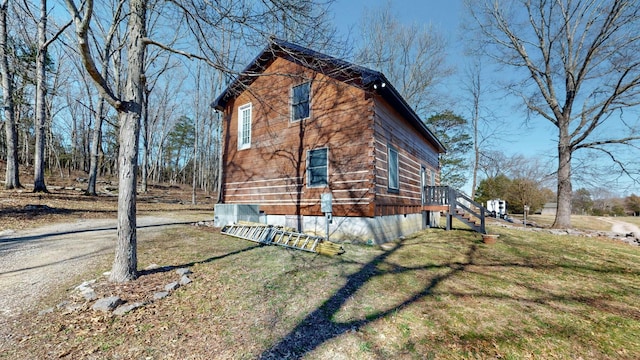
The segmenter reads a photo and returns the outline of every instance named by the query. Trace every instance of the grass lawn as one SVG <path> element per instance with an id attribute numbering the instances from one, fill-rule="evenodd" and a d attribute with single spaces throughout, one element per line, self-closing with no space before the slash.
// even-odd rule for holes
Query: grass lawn
<path id="1" fill-rule="evenodd" d="M 572 227 L 579 229 L 601 231 L 609 231 L 611 228 L 611 224 L 607 222 L 597 219 L 599 217 L 578 215 L 571 215 L 571 223 Z M 553 223 L 555 219 L 555 215 L 549 215 L 531 214 L 527 216 L 528 222 L 532 222 L 543 227 L 550 227 Z M 521 221 L 523 217 L 522 214 L 517 214 L 513 217 Z M 617 219 L 624 221 L 622 217 Z"/>
<path id="2" fill-rule="evenodd" d="M 57 311 L 44 315 L 28 314 L 21 319 L 10 339 L 0 339 L 0 358 L 127 359 L 431 359 L 494 358 L 640 359 L 640 248 L 608 240 L 554 235 L 491 227 L 489 232 L 501 235 L 495 245 L 482 244 L 480 235 L 464 230 L 425 230 L 385 248 L 345 244 L 346 254 L 333 258 L 271 246 L 263 246 L 219 234 L 217 230 L 185 226 L 139 244 L 140 269 L 150 264 L 191 267 L 193 281 L 168 297 L 120 317 L 85 310 L 68 314 Z M 100 291 L 123 295 L 145 289 L 150 294 L 169 281 L 172 271 L 149 273 L 128 285 L 104 284 Z M 53 295 L 42 308 L 54 305 L 70 295 L 65 291 Z"/>
<path id="3" fill-rule="evenodd" d="M 640 216 L 628 216 L 624 217 L 617 217 L 614 219 L 618 220 L 623 221 L 634 224 L 640 227 Z"/>

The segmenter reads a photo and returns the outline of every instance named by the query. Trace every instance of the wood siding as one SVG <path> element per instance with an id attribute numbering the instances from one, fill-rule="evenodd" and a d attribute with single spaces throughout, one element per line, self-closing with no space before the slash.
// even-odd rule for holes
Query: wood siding
<path id="1" fill-rule="evenodd" d="M 222 198 L 224 203 L 251 204 L 261 204 L 261 210 L 268 214 L 295 215 L 320 215 L 320 198 L 322 193 L 331 191 L 333 195 L 333 210 L 335 216 L 373 216 L 373 203 L 375 188 L 374 170 L 373 103 L 363 90 L 335 80 L 283 59 L 277 57 L 265 70 L 265 74 L 254 81 L 249 88 L 227 104 L 225 111 L 225 125 L 223 135 L 225 140 L 223 162 L 224 169 Z M 328 147 L 329 186 L 308 188 L 306 174 L 307 150 Z M 292 87 L 311 80 L 311 110 L 309 119 L 294 122 L 290 120 L 290 92 Z M 252 104 L 251 140 L 249 148 L 238 150 L 238 108 L 248 103 Z"/>
<path id="2" fill-rule="evenodd" d="M 375 172 L 376 190 L 375 201 L 376 205 L 375 216 L 417 213 L 422 211 L 421 167 L 427 169 L 427 177 L 431 176 L 435 177 L 434 182 L 439 184 L 439 164 L 438 153 L 435 147 L 431 144 L 395 110 L 377 96 L 374 109 L 375 157 Z M 399 189 L 389 189 L 388 159 L 389 145 L 398 151 L 398 159 Z M 431 178 L 427 178 L 427 185 L 431 183 Z"/>

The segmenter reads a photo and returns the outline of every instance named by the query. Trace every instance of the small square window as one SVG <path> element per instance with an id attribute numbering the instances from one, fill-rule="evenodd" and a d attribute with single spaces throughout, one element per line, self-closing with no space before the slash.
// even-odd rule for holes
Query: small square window
<path id="1" fill-rule="evenodd" d="M 307 187 L 320 187 L 328 185 L 328 149 L 326 148 L 308 150 L 307 163 Z"/>
<path id="2" fill-rule="evenodd" d="M 310 81 L 302 84 L 292 87 L 291 100 L 291 115 L 292 121 L 295 121 L 303 119 L 308 118 L 310 114 Z"/>

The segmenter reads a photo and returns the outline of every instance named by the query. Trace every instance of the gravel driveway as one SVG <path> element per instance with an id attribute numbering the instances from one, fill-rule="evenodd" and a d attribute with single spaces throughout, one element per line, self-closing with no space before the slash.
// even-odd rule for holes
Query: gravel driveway
<path id="1" fill-rule="evenodd" d="M 98 258 L 115 250 L 117 219 L 108 219 L 102 220 L 88 219 L 69 223 L 61 223 L 23 231 L 5 231 L 0 234 L 0 320 L 9 318 L 37 304 L 41 297 L 54 287 L 86 271 L 96 264 Z M 145 235 L 165 229 L 169 226 L 184 223 L 183 219 L 164 217 L 146 216 L 137 218 L 138 232 L 138 241 L 143 240 Z"/>
<path id="2" fill-rule="evenodd" d="M 640 229 L 638 226 L 622 221 L 617 220 L 613 218 L 605 217 L 599 217 L 598 219 L 605 222 L 612 224 L 611 231 L 617 233 L 624 235 L 628 234 L 633 233 L 635 238 L 640 238 Z"/>

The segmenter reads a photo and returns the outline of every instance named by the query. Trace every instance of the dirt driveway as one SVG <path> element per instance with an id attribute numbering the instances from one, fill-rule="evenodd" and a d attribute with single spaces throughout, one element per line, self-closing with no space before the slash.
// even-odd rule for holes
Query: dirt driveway
<path id="1" fill-rule="evenodd" d="M 624 235 L 628 234 L 633 233 L 635 238 L 640 238 L 640 228 L 633 224 L 607 217 L 599 217 L 598 219 L 605 222 L 612 224 L 611 231 L 617 233 Z"/>
<path id="2" fill-rule="evenodd" d="M 96 264 L 99 258 L 114 251 L 116 236 L 116 219 L 87 219 L 66 223 L 61 223 L 23 231 L 5 231 L 0 234 L 0 303 L 0 319 L 11 317 L 35 305 L 42 296 L 57 285 L 86 271 Z M 165 230 L 170 226 L 179 225 L 194 219 L 182 215 L 178 218 L 172 214 L 164 214 L 160 216 L 143 216 L 137 218 L 138 232 L 138 240 L 142 241 L 152 233 Z"/>

